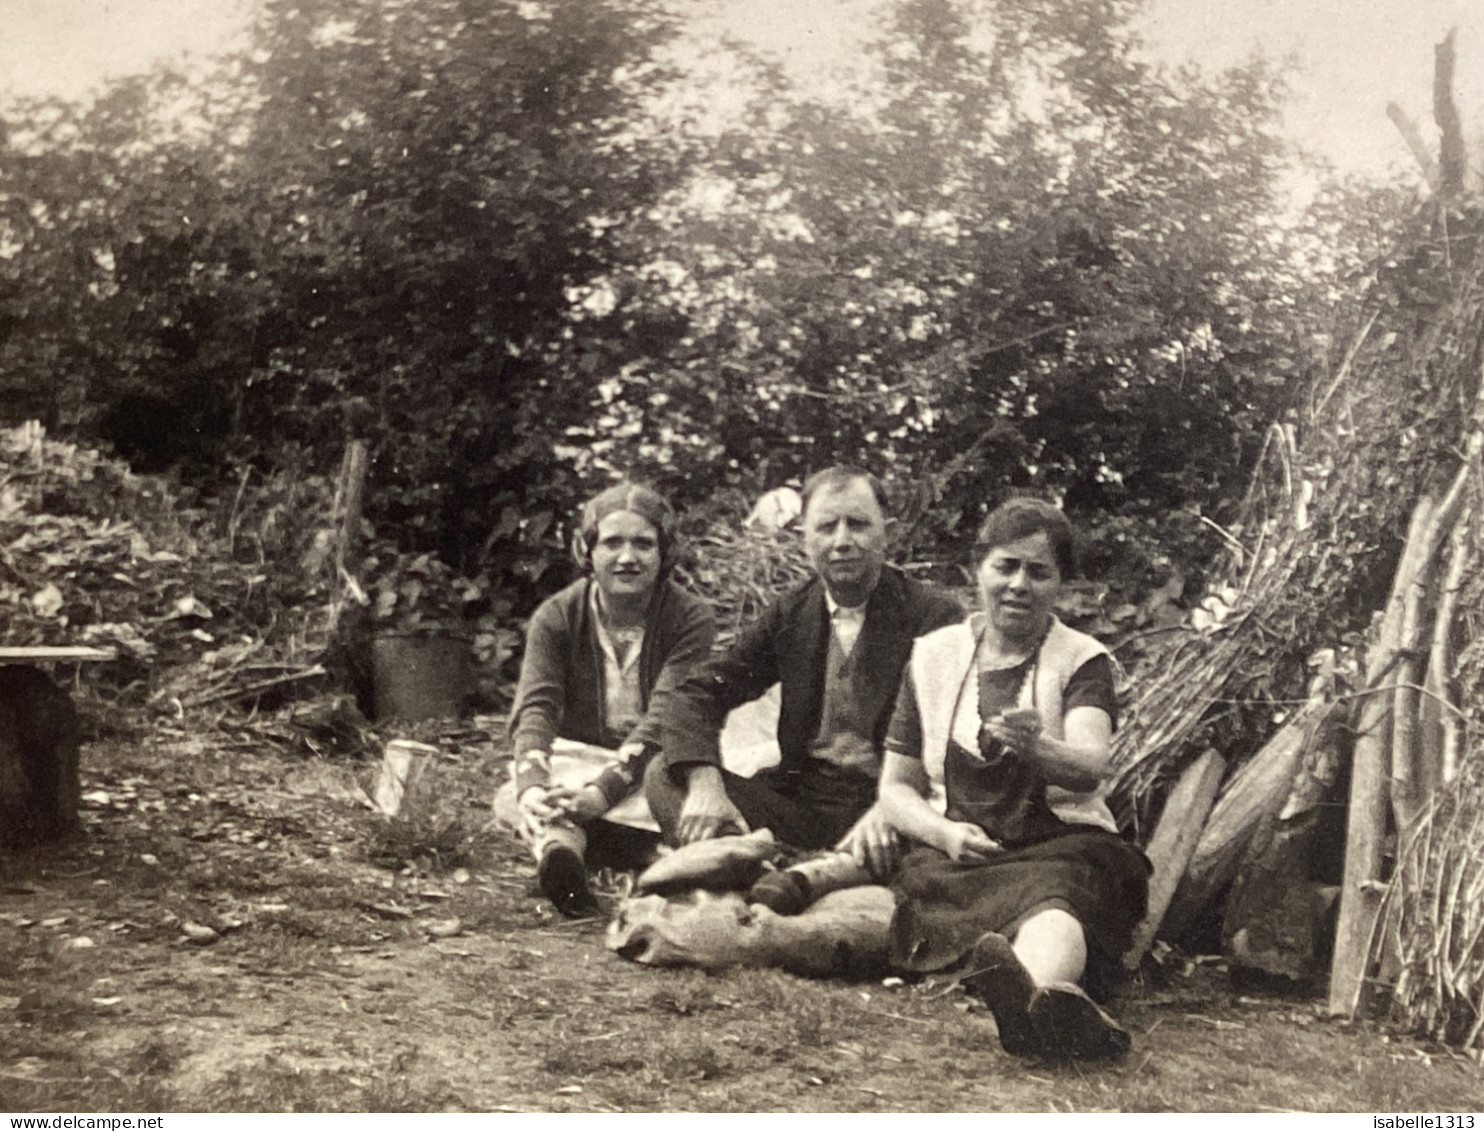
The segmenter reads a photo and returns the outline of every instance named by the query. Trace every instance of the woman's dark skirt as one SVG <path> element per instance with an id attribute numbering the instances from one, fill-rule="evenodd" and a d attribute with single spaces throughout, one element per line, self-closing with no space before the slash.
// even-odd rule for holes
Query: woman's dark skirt
<path id="1" fill-rule="evenodd" d="M 1133 930 L 1146 914 L 1150 864 L 1139 849 L 1111 832 L 1093 828 L 1071 828 L 1063 834 L 1000 852 L 988 861 L 957 863 L 938 850 L 920 845 L 904 856 L 894 884 L 898 903 L 891 927 L 891 959 L 896 968 L 923 973 L 953 969 L 967 958 L 979 936 L 992 931 L 1012 937 L 1022 922 L 1036 912 L 1055 907 L 1070 912 L 1083 927 L 1088 949 L 1088 988 L 1104 989 L 1116 978 L 1120 958 L 1130 945 Z"/>

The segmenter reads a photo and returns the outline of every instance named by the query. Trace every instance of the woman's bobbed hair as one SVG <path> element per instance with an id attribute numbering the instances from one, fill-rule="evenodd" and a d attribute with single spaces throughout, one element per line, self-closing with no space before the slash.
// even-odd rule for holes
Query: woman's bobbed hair
<path id="1" fill-rule="evenodd" d="M 1070 522 L 1059 508 L 1041 499 L 1022 497 L 1006 501 L 989 514 L 980 528 L 975 544 L 976 558 L 981 561 L 994 549 L 1040 533 L 1046 533 L 1058 571 L 1064 580 L 1073 577 L 1077 570 L 1074 532 Z"/>
<path id="2" fill-rule="evenodd" d="M 582 508 L 572 545 L 574 561 L 584 573 L 590 573 L 592 552 L 597 540 L 599 522 L 610 514 L 625 511 L 635 513 L 649 522 L 656 529 L 660 554 L 660 578 L 667 578 L 675 563 L 678 551 L 676 535 L 676 515 L 668 501 L 652 488 L 632 482 L 622 482 L 606 489 L 586 502 Z"/>

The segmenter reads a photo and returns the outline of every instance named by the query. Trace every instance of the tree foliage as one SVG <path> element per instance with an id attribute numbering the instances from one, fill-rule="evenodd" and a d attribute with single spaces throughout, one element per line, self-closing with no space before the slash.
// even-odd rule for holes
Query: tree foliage
<path id="1" fill-rule="evenodd" d="M 139 466 L 182 461 L 234 483 L 233 466 L 328 472 L 349 437 L 368 438 L 376 456 L 367 514 L 388 541 L 488 575 L 503 592 L 554 584 L 561 521 L 596 482 L 619 472 L 653 478 L 688 505 L 772 486 L 839 459 L 864 462 L 905 484 L 915 551 L 955 554 L 985 510 L 1015 486 L 1051 490 L 1095 523 L 1099 556 L 1147 582 L 1161 553 L 1198 572 L 1234 509 L 1266 426 L 1284 412 L 1293 375 L 1322 354 L 1323 309 L 1339 295 L 1315 249 L 1337 209 L 1308 229 L 1276 220 L 1282 78 L 1258 61 L 1218 76 L 1168 72 L 1138 59 L 1124 0 L 910 0 L 882 6 L 869 69 L 847 100 L 804 98 L 778 69 L 730 45 L 723 90 L 686 88 L 673 20 L 652 0 L 267 0 L 249 50 L 200 87 L 164 72 L 116 84 L 94 105 L 14 104 L 0 181 L 0 386 L 10 411 L 112 438 Z M 717 129 L 704 104 L 722 93 L 743 107 Z"/>
<path id="2" fill-rule="evenodd" d="M 824 104 L 788 98 L 777 73 L 759 66 L 751 115 L 715 140 L 697 141 L 696 172 L 630 240 L 628 269 L 596 284 L 587 296 L 584 349 L 602 349 L 609 379 L 594 387 L 595 416 L 574 453 L 595 466 L 632 467 L 707 491 L 718 469 L 751 487 L 765 487 L 836 459 L 863 460 L 915 485 L 912 515 L 921 547 L 962 545 L 985 510 L 1014 487 L 1056 491 L 1104 532 L 1104 555 L 1128 558 L 1127 543 L 1156 539 L 1196 566 L 1220 543 L 1200 518 L 1230 518 L 1267 424 L 1283 411 L 1290 377 L 1307 362 L 1319 294 L 1301 242 L 1275 219 L 1284 152 L 1275 132 L 1282 78 L 1260 62 L 1214 77 L 1168 73 L 1134 58 L 1128 5 L 1019 0 L 988 6 L 945 0 L 915 0 L 888 8 L 870 72 L 853 102 Z"/>
<path id="3" fill-rule="evenodd" d="M 579 489 L 551 457 L 552 437 L 586 410 L 549 358 L 565 331 L 570 289 L 616 265 L 609 234 L 675 176 L 663 150 L 633 130 L 638 94 L 666 76 L 646 60 L 669 27 L 655 6 L 636 0 L 496 4 L 477 0 L 269 0 L 247 56 L 227 63 L 207 90 L 182 91 L 168 74 L 121 83 L 90 108 L 34 103 L 11 108 L 13 138 L 5 168 L 4 369 L 14 388 L 50 397 L 49 417 L 109 435 L 142 465 L 197 455 L 196 473 L 226 473 L 230 456 L 271 467 L 333 468 L 348 437 L 370 438 L 376 459 L 369 512 L 379 531 L 406 549 L 433 549 L 468 570 L 485 563 L 507 580 L 536 577 L 547 563 L 550 522 Z M 192 125 L 167 139 L 154 132 L 169 110 Z"/>

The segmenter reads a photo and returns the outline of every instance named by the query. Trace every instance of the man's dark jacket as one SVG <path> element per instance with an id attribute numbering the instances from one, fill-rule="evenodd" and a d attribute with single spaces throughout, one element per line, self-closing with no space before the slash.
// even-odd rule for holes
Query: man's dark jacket
<path id="1" fill-rule="evenodd" d="M 773 602 L 722 655 L 695 667 L 670 698 L 661 717 L 663 759 L 679 785 L 678 769 L 698 763 L 720 764 L 719 735 L 729 711 L 761 696 L 775 683 L 781 683 L 781 706 L 778 730 L 782 771 L 806 770 L 811 760 L 810 747 L 819 732 L 824 697 L 826 661 L 832 630 L 823 581 L 817 577 Z M 875 750 L 881 751 L 900 684 L 915 638 L 964 618 L 963 607 L 947 594 L 912 580 L 894 568 L 885 567 L 867 604 L 864 622 L 854 650 L 864 707 L 873 720 L 872 737 Z"/>

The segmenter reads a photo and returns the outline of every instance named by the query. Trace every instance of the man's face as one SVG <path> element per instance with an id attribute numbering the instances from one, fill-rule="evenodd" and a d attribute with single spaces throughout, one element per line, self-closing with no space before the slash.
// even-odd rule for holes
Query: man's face
<path id="1" fill-rule="evenodd" d="M 851 608 L 864 603 L 876 586 L 887 553 L 889 524 L 868 481 L 858 478 L 839 486 L 821 488 L 812 495 L 803 517 L 804 547 L 811 562 L 838 603 Z"/>
<path id="2" fill-rule="evenodd" d="M 660 565 L 659 533 L 648 520 L 630 511 L 616 511 L 599 520 L 591 555 L 593 577 L 603 595 L 611 600 L 628 601 L 648 598 L 658 578 Z"/>

